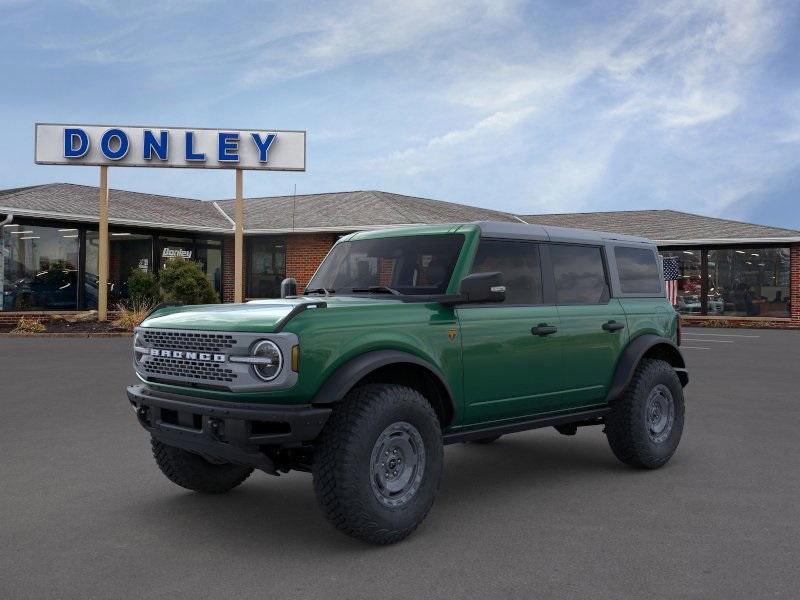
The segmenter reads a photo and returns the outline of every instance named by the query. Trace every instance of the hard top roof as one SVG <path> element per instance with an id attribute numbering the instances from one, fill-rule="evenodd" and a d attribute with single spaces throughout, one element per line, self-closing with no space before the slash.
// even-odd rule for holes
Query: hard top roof
<path id="1" fill-rule="evenodd" d="M 559 242 L 594 243 L 604 243 L 610 241 L 619 241 L 627 243 L 633 243 L 654 244 L 647 238 L 616 233 L 603 232 L 579 228 L 570 228 L 546 225 L 513 223 L 493 221 L 482 221 L 475 224 L 480 228 L 482 236 L 489 237 L 497 237 L 513 239 L 526 239 Z"/>

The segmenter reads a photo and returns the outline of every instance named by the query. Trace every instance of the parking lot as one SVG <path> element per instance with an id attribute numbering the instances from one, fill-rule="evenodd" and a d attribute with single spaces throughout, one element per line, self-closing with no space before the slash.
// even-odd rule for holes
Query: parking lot
<path id="1" fill-rule="evenodd" d="M 371 547 L 339 534 L 320 516 L 307 473 L 294 473 L 276 478 L 258 473 L 227 496 L 207 497 L 181 490 L 162 477 L 150 456 L 148 439 L 136 422 L 123 391 L 134 379 L 130 365 L 130 339 L 0 339 L 2 461 L 0 465 L 0 598 L 81 598 L 488 598 L 800 598 L 800 478 L 797 471 L 800 458 L 800 332 L 686 328 L 683 342 L 692 380 L 687 391 L 687 420 L 683 441 L 673 460 L 660 471 L 644 472 L 624 467 L 613 457 L 600 428 L 586 428 L 569 438 L 548 429 L 508 436 L 493 445 L 448 446 L 441 493 L 428 519 L 409 540 L 391 547 Z"/>

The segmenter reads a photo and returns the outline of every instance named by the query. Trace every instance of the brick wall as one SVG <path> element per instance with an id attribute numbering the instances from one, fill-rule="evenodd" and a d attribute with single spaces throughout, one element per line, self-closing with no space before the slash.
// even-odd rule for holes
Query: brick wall
<path id="1" fill-rule="evenodd" d="M 223 257 L 222 280 L 222 302 L 233 302 L 235 293 L 234 284 L 235 269 L 234 250 L 235 250 L 233 236 L 224 238 L 223 243 Z"/>
<path id="2" fill-rule="evenodd" d="M 298 286 L 298 293 L 302 293 L 311 277 L 338 237 L 336 234 L 295 234 L 286 236 L 286 276 L 296 278 Z"/>
<path id="3" fill-rule="evenodd" d="M 800 326 L 800 244 L 794 244 L 790 250 L 790 267 L 791 271 L 790 282 L 790 295 L 791 315 L 792 323 L 796 325 Z"/>

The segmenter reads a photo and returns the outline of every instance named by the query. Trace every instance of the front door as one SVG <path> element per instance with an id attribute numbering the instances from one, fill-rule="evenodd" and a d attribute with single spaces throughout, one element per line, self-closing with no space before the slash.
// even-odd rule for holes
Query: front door
<path id="1" fill-rule="evenodd" d="M 487 239 L 480 242 L 472 272 L 502 271 L 507 291 L 505 301 L 499 304 L 465 305 L 457 309 L 461 335 L 464 373 L 465 413 L 464 426 L 506 421 L 550 410 L 560 391 L 561 340 L 557 307 L 543 304 L 543 291 L 539 247 L 538 243 Z"/>
<path id="2" fill-rule="evenodd" d="M 574 409 L 603 403 L 610 386 L 618 359 L 628 339 L 626 316 L 618 299 L 610 297 L 608 280 L 602 248 L 598 246 L 563 244 L 550 244 L 547 249 L 554 279 L 554 286 L 562 336 L 563 365 L 561 370 L 564 392 L 562 399 L 562 409 Z"/>

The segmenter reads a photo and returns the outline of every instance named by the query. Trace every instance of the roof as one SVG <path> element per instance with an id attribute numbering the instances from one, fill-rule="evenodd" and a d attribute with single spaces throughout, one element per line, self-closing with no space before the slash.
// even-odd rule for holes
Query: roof
<path id="1" fill-rule="evenodd" d="M 522 219 L 530 223 L 568 227 L 577 227 L 647 237 L 663 245 L 687 243 L 710 242 L 742 243 L 768 240 L 783 241 L 787 240 L 800 241 L 800 231 L 747 223 L 670 210 L 639 210 L 635 211 L 620 211 L 577 213 L 521 215 Z"/>
<path id="2" fill-rule="evenodd" d="M 487 221 L 511 224 L 523 222 L 542 225 L 583 229 L 646 237 L 662 245 L 710 243 L 727 243 L 800 242 L 800 231 L 703 216 L 671 210 L 650 210 L 531 215 L 516 216 L 505 212 L 448 202 L 379 191 L 353 191 L 309 195 L 245 198 L 245 232 L 250 233 L 280 233 L 326 231 L 346 233 L 360 230 L 426 224 L 448 224 Z M 221 233 L 229 233 L 233 230 L 234 200 L 226 199 L 217 202 L 110 189 L 109 218 L 111 224 Z M 98 220 L 98 187 L 63 183 L 0 190 L 0 213 L 55 219 L 94 222 Z"/>
<path id="3" fill-rule="evenodd" d="M 113 224 L 148 226 L 167 229 L 184 229 L 208 231 L 229 231 L 232 225 L 211 202 L 192 199 L 110 189 L 109 194 L 109 222 Z M 16 215 L 96 222 L 98 218 L 98 199 L 99 191 L 98 187 L 63 183 L 55 183 L 0 191 L 0 212 L 10 212 Z"/>
<path id="4" fill-rule="evenodd" d="M 354 191 L 292 196 L 251 198 L 245 199 L 245 230 L 253 232 L 265 232 L 290 230 L 311 231 L 318 230 L 351 231 L 401 225 L 440 224 L 488 220 L 512 222 L 520 222 L 518 218 L 508 213 L 447 202 L 378 191 Z M 234 200 L 222 200 L 217 203 L 229 217 L 234 218 Z"/>

